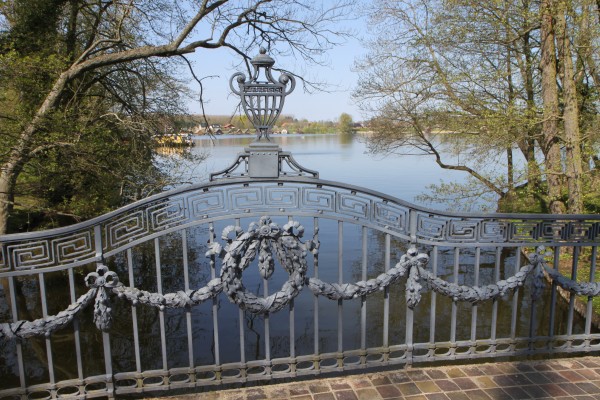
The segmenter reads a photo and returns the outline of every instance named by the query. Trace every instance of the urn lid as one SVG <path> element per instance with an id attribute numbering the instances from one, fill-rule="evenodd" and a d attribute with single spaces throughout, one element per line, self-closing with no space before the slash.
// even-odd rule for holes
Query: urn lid
<path id="1" fill-rule="evenodd" d="M 256 56 L 250 61 L 253 66 L 258 69 L 258 68 L 263 67 L 272 67 L 276 61 L 268 55 L 266 53 L 266 49 L 264 48 L 260 48 L 259 53 L 260 51 L 260 54 Z"/>

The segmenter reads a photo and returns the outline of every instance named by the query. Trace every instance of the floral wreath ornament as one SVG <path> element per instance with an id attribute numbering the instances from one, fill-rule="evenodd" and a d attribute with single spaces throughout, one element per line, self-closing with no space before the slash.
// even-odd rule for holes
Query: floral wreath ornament
<path id="1" fill-rule="evenodd" d="M 85 278 L 85 283 L 87 287 L 97 290 L 94 306 L 94 316 L 93 320 L 98 329 L 103 331 L 107 331 L 111 328 L 113 320 L 112 315 L 112 310 L 109 293 L 120 285 L 118 275 L 114 272 L 109 270 L 107 266 L 102 264 L 98 264 L 95 272 L 89 273 Z"/>
<path id="2" fill-rule="evenodd" d="M 244 232 L 240 227 L 228 226 L 223 230 L 222 239 L 228 242 L 224 248 L 217 242 L 211 244 L 207 257 L 216 255 L 223 258 L 221 276 L 223 287 L 223 292 L 227 294 L 231 302 L 237 304 L 240 308 L 256 314 L 265 314 L 278 311 L 285 307 L 302 289 L 306 281 L 307 264 L 306 259 L 307 252 L 317 253 L 319 244 L 317 239 L 309 240 L 304 243 L 300 240 L 304 232 L 304 227 L 296 221 L 290 221 L 281 228 L 268 217 L 263 215 L 258 224 L 253 222 L 249 226 L 248 231 Z M 265 279 L 269 279 L 274 271 L 275 263 L 273 257 L 277 257 L 280 264 L 288 273 L 289 277 L 280 290 L 266 297 L 257 296 L 246 289 L 242 281 L 242 275 L 245 270 L 257 256 L 259 273 Z"/>

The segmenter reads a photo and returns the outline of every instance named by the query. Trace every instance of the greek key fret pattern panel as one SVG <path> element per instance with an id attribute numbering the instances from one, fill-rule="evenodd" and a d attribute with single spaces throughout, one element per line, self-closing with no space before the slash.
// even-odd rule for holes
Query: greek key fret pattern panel
<path id="1" fill-rule="evenodd" d="M 383 225 L 402 233 L 407 233 L 407 229 L 409 217 L 409 210 L 407 207 L 403 207 L 396 204 L 384 201 L 382 202 L 375 202 L 373 206 L 374 213 L 373 218 L 378 224 Z"/>
<path id="2" fill-rule="evenodd" d="M 547 244 L 572 242 L 583 243 L 597 243 L 600 239 L 600 219 L 594 216 L 565 216 L 561 219 L 552 219 L 547 216 L 518 216 L 514 218 L 477 215 L 449 216 L 421 210 L 416 206 L 396 202 L 357 188 L 347 188 L 340 184 L 332 185 L 324 181 L 314 180 L 303 182 L 281 179 L 269 182 L 240 181 L 194 188 L 186 192 L 166 193 L 154 200 L 112 215 L 99 222 L 103 252 L 115 251 L 163 231 L 216 218 L 223 218 L 233 215 L 255 214 L 279 212 L 293 216 L 298 214 L 348 220 L 386 230 L 408 238 L 412 212 L 415 216 L 416 238 L 422 243 L 530 243 Z M 52 237 L 35 233 L 26 235 L 26 239 L 11 240 L 11 235 L 5 236 L 0 246 L 0 272 L 63 266 L 96 259 L 94 227 L 81 228 L 75 225 L 72 231 Z"/>
<path id="3" fill-rule="evenodd" d="M 577 242 L 589 243 L 598 242 L 600 238 L 600 222 L 589 220 L 567 220 L 517 219 L 469 218 L 455 218 L 426 213 L 417 212 L 417 237 L 423 240 L 435 242 L 462 243 L 545 243 L 550 246 L 554 243 Z"/>
<path id="4" fill-rule="evenodd" d="M 75 262 L 95 258 L 95 253 L 93 235 L 93 230 L 87 230 L 59 236 L 55 238 L 35 240 L 26 240 L 14 243 L 9 243 L 5 246 L 0 246 L 0 271 L 19 270 L 24 270 L 70 264 Z"/>
<path id="5" fill-rule="evenodd" d="M 0 245 L 0 272 L 3 271 L 8 270 L 8 267 L 4 250 L 4 247 Z"/>

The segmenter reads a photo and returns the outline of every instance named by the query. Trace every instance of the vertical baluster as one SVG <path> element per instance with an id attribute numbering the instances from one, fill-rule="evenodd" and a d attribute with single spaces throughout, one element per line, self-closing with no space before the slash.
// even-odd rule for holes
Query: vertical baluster
<path id="1" fill-rule="evenodd" d="M 269 375 L 270 371 L 271 352 L 270 343 L 270 326 L 269 313 L 264 313 L 265 335 L 265 359 L 267 362 L 267 372 Z M 268 288 L 266 284 L 263 292 L 265 297 L 269 296 L 268 295 Z"/>
<path id="2" fill-rule="evenodd" d="M 530 306 L 530 310 L 529 333 L 529 353 L 534 355 L 535 349 L 535 340 L 534 340 L 537 336 L 537 308 L 536 306 L 537 300 L 533 298 L 530 298 L 531 305 Z"/>
<path id="3" fill-rule="evenodd" d="M 568 316 L 567 325 L 567 333 L 568 339 L 570 344 L 572 344 L 571 339 L 573 332 L 573 325 L 574 313 L 575 299 L 576 297 L 574 293 L 570 293 L 569 302 Z M 573 248 L 573 257 L 572 264 L 571 279 L 576 282 L 578 275 L 578 268 L 579 256 L 581 248 L 577 246 Z"/>
<path id="4" fill-rule="evenodd" d="M 407 365 L 412 365 L 413 361 L 413 344 L 414 316 L 414 312 L 407 304 L 405 308 L 406 308 L 406 318 L 405 339 L 407 348 L 405 355 Z M 418 215 L 416 211 L 411 209 L 409 212 L 409 234 L 410 232 L 411 245 L 417 245 Z"/>
<path id="5" fill-rule="evenodd" d="M 270 334 L 270 315 L 268 312 L 264 314 L 264 320 L 265 342 L 265 359 L 267 363 L 266 371 L 268 375 L 267 376 L 271 373 L 271 367 L 270 363 L 271 359 Z M 266 298 L 269 296 L 268 280 L 263 277 L 263 297 Z"/>
<path id="6" fill-rule="evenodd" d="M 246 379 L 247 376 L 246 360 L 245 351 L 245 311 L 238 307 L 239 334 L 240 344 L 240 362 L 242 363 L 241 376 Z M 240 228 L 241 225 L 241 221 L 238 217 L 235 220 L 235 225 Z"/>
<path id="7" fill-rule="evenodd" d="M 141 363 L 139 332 L 137 314 L 137 304 L 133 302 L 131 306 L 132 318 L 133 333 L 134 345 L 134 349 L 136 366 L 137 378 L 137 387 L 142 389 L 143 385 L 143 379 L 141 373 L 142 370 Z M 135 286 L 135 281 L 133 267 L 133 258 L 132 249 L 128 248 L 126 253 L 128 269 L 129 285 L 133 289 Z"/>
<path id="8" fill-rule="evenodd" d="M 498 299 L 493 299 L 492 306 L 491 336 L 490 337 L 492 345 L 491 344 L 492 355 L 495 355 L 497 347 L 496 343 L 497 333 L 498 307 Z M 500 279 L 501 252 L 503 250 L 499 247 L 496 247 L 496 252 L 494 274 L 494 282 L 498 282 Z"/>
<path id="9" fill-rule="evenodd" d="M 162 364 L 162 368 L 165 373 L 168 369 L 166 341 L 165 324 L 165 313 L 163 309 L 159 309 L 159 319 L 161 339 Z M 155 238 L 154 242 L 155 254 L 156 280 L 157 278 L 157 291 L 159 294 L 163 294 L 162 281 L 161 267 L 160 252 L 160 243 L 159 238 Z M 165 375 L 164 384 L 167 385 L 168 383 L 168 377 L 169 376 Z"/>
<path id="10" fill-rule="evenodd" d="M 338 303 L 338 321 L 337 325 L 338 333 L 338 345 L 337 349 L 338 353 L 337 358 L 337 363 L 339 368 L 343 368 L 343 358 L 342 354 L 343 350 L 343 300 L 339 298 Z M 343 284 L 343 222 L 338 220 L 338 282 L 340 285 Z"/>
<path id="11" fill-rule="evenodd" d="M 26 386 L 26 379 L 24 367 L 23 354 L 22 344 L 17 339 L 16 344 L 17 356 L 19 375 L 20 385 L 23 392 L 25 394 Z M 9 293 L 11 301 L 11 310 L 13 322 L 19 321 L 19 318 L 17 308 L 17 302 L 14 277 L 12 276 L 7 277 L 9 286 Z M 24 394 L 21 398 L 27 398 Z"/>
<path id="12" fill-rule="evenodd" d="M 290 372 L 295 374 L 296 370 L 296 364 L 295 355 L 296 357 L 295 348 L 295 320 L 294 303 L 294 299 L 291 299 L 289 305 L 289 326 L 290 344 L 289 355 L 291 360 L 290 365 Z M 293 220 L 291 216 L 288 216 L 288 222 Z"/>
<path id="13" fill-rule="evenodd" d="M 471 352 L 474 354 L 476 351 L 476 347 L 475 343 L 477 339 L 477 326 L 478 308 L 476 304 L 472 304 L 471 327 Z M 475 287 L 479 286 L 480 272 L 480 263 L 481 249 L 478 245 L 476 248 L 475 258 L 474 285 Z"/>
<path id="14" fill-rule="evenodd" d="M 590 342 L 589 336 L 591 333 L 591 327 L 593 312 L 593 307 L 592 303 L 593 299 L 593 296 L 588 296 L 585 325 L 586 345 L 589 346 Z M 597 258 L 597 246 L 593 246 L 592 249 L 591 262 L 590 269 L 589 282 L 595 282 L 595 274 Z"/>
<path id="15" fill-rule="evenodd" d="M 551 303 L 550 308 L 549 331 L 549 335 L 551 339 L 554 336 L 555 322 L 556 307 L 557 295 L 557 285 L 555 281 L 552 282 Z M 556 272 L 559 268 L 560 248 L 558 245 L 554 247 L 554 252 L 553 267 Z"/>
<path id="16" fill-rule="evenodd" d="M 53 357 L 51 340 L 50 335 L 45 336 L 45 341 L 47 354 L 48 370 L 50 383 L 53 387 L 56 384 L 55 377 L 53 361 Z M 40 273 L 38 276 L 40 288 L 41 303 L 42 309 L 43 319 L 48 317 L 47 305 L 46 290 L 45 285 L 44 274 Z M 55 397 L 55 393 L 53 393 L 53 398 Z"/>
<path id="17" fill-rule="evenodd" d="M 451 328 L 450 339 L 451 345 L 453 349 L 453 355 L 456 351 L 456 335 L 457 313 L 457 301 L 453 300 L 451 310 Z M 457 285 L 459 281 L 459 277 L 460 255 L 460 248 L 454 248 L 454 259 L 453 282 Z"/>
<path id="18" fill-rule="evenodd" d="M 362 365 L 366 365 L 367 362 L 366 357 L 366 319 L 367 311 L 366 306 L 367 296 L 363 295 L 361 298 L 361 357 L 360 361 Z M 363 281 L 367 281 L 367 267 L 368 245 L 367 227 L 363 225 L 362 230 L 362 274 L 361 278 Z"/>
<path id="19" fill-rule="evenodd" d="M 75 317 L 73 320 L 74 338 L 75 342 L 76 358 L 78 378 L 79 380 L 83 380 L 83 372 L 82 359 L 81 346 L 79 326 L 79 318 Z M 71 304 L 76 303 L 77 299 L 75 291 L 75 285 L 73 268 L 69 268 L 68 272 L 70 293 L 71 300 Z"/>
<path id="20" fill-rule="evenodd" d="M 512 309 L 511 320 L 511 327 L 510 334 L 512 350 L 516 352 L 516 343 L 515 341 L 517 333 L 517 325 L 519 292 L 520 292 L 518 287 L 513 291 L 511 309 Z M 516 261 L 514 266 L 512 275 L 516 274 L 519 271 L 521 263 L 521 255 L 522 249 L 521 247 L 517 247 Z"/>
<path id="21" fill-rule="evenodd" d="M 314 370 L 318 372 L 320 370 L 319 355 L 320 350 L 319 347 L 319 314 L 318 299 L 318 295 L 314 294 L 313 308 L 314 320 L 314 341 L 313 339 L 314 355 L 313 362 Z M 319 257 L 318 253 L 313 255 L 314 271 L 314 278 L 318 280 L 319 274 Z M 314 236 L 317 236 L 319 231 L 319 220 L 316 216 L 314 219 Z"/>
<path id="22" fill-rule="evenodd" d="M 217 382 L 221 380 L 222 376 L 220 368 L 220 352 L 219 339 L 218 316 L 218 299 L 215 297 L 213 297 L 212 302 L 213 330 L 214 351 L 215 361 L 215 377 Z M 211 280 L 216 279 L 216 268 L 215 255 L 210 255 L 210 262 Z M 214 226 L 211 221 L 209 224 L 209 244 L 214 244 Z"/>
<path id="23" fill-rule="evenodd" d="M 185 312 L 186 314 L 186 322 L 188 345 L 188 362 L 189 370 L 188 375 L 191 382 L 195 382 L 194 361 L 193 333 L 192 330 L 192 317 L 191 308 L 187 307 Z M 184 290 L 186 293 L 190 290 L 189 269 L 188 253 L 187 234 L 187 229 L 181 229 L 182 247 L 182 251 L 184 275 Z"/>
<path id="24" fill-rule="evenodd" d="M 390 290 L 389 286 L 384 288 L 384 299 L 383 332 L 383 361 L 388 363 L 389 359 L 389 310 L 390 294 Z M 385 243 L 384 270 L 386 273 L 389 271 L 390 267 L 391 238 L 389 234 L 386 233 L 385 238 Z"/>
<path id="25" fill-rule="evenodd" d="M 435 337 L 436 315 L 436 303 L 437 293 L 431 289 L 430 294 L 431 298 L 430 313 L 430 322 L 429 326 L 430 330 L 429 339 L 429 344 L 431 347 L 429 351 L 429 356 L 434 358 L 435 354 Z M 434 246 L 433 245 L 431 261 L 432 275 L 437 278 L 438 252 L 438 245 Z"/>
<path id="26" fill-rule="evenodd" d="M 106 384 L 107 397 L 110 399 L 114 398 L 115 394 L 115 389 L 112 362 L 112 356 L 110 340 L 110 334 L 107 332 L 102 332 L 103 351 L 106 377 L 107 377 Z M 94 243 L 96 259 L 104 261 L 103 260 L 102 237 L 101 226 L 97 224 L 94 228 Z"/>

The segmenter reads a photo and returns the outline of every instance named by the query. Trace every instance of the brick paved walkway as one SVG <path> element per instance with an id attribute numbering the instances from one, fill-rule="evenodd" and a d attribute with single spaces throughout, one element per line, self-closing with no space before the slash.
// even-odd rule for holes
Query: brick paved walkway
<path id="1" fill-rule="evenodd" d="M 327 378 L 239 389 L 220 390 L 199 394 L 180 396 L 174 398 L 184 400 L 255 400 L 270 399 L 315 400 L 373 400 L 388 399 L 429 400 L 550 399 L 589 400 L 600 399 L 600 357 L 586 357 L 542 361 L 502 362 L 474 365 L 425 368 L 368 373 L 343 377 Z"/>

